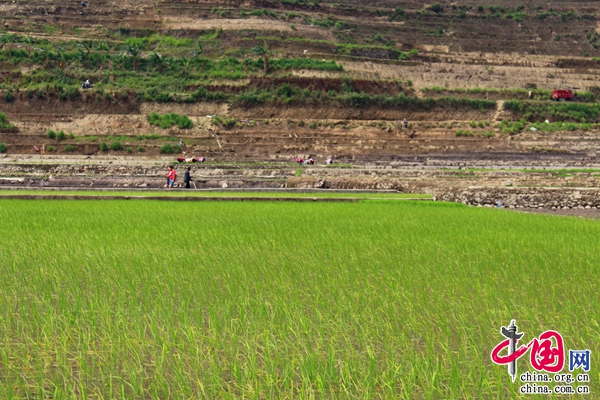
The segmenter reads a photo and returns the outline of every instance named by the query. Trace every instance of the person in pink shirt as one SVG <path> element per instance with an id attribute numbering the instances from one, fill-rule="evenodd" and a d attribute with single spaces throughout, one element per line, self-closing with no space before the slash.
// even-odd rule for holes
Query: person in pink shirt
<path id="1" fill-rule="evenodd" d="M 176 172 L 172 166 L 167 167 L 169 168 L 167 175 L 167 179 L 168 189 L 173 188 L 174 183 L 176 179 Z"/>

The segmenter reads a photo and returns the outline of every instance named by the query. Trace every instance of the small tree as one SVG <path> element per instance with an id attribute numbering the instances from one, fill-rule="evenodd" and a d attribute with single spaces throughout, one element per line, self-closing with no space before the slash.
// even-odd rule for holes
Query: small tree
<path id="1" fill-rule="evenodd" d="M 156 52 L 152 52 L 150 55 L 149 59 L 151 63 L 155 66 L 158 71 L 161 72 L 163 71 L 164 67 L 169 65 L 165 58 Z"/>
<path id="2" fill-rule="evenodd" d="M 137 68 L 137 60 L 141 52 L 139 47 L 137 46 L 133 46 L 127 45 L 126 52 L 132 57 L 133 61 L 133 69 L 136 70 Z"/>
<path id="3" fill-rule="evenodd" d="M 28 60 L 30 60 L 31 56 L 32 46 L 34 42 L 34 40 L 30 37 L 23 37 L 22 42 L 25 45 L 28 56 Z"/>
<path id="4" fill-rule="evenodd" d="M 40 54 L 42 59 L 44 60 L 44 67 L 47 67 L 51 54 L 51 50 L 50 52 L 48 45 L 41 45 L 40 47 L 35 49 L 35 52 Z"/>
<path id="5" fill-rule="evenodd" d="M 252 52 L 257 55 L 262 57 L 263 58 L 263 62 L 264 72 L 267 73 L 269 72 L 269 58 L 272 52 L 268 49 L 266 41 L 265 41 L 263 46 L 257 46 L 253 48 L 252 47 Z"/>
<path id="6" fill-rule="evenodd" d="M 93 46 L 93 42 L 89 40 L 85 40 L 81 42 L 77 42 L 77 47 L 84 49 L 86 54 L 89 55 Z"/>
<path id="7" fill-rule="evenodd" d="M 198 42 L 197 45 L 197 49 L 192 52 L 193 56 L 193 58 L 196 58 L 203 54 L 203 48 L 200 42 Z"/>
<path id="8" fill-rule="evenodd" d="M 121 66 L 124 70 L 127 62 L 127 53 L 124 52 L 113 58 L 112 65 L 113 63 L 113 67 L 116 66 Z"/>
<path id="9" fill-rule="evenodd" d="M 183 75 L 185 79 L 187 79 L 189 71 L 190 63 L 190 59 L 186 58 L 181 52 L 180 57 L 181 57 L 180 60 L 183 70 Z"/>
<path id="10" fill-rule="evenodd" d="M 1 37 L 0 38 L 0 43 L 2 44 L 2 48 L 7 47 L 8 50 L 10 50 L 13 44 L 18 43 L 20 40 L 20 36 L 16 34 L 8 34 Z"/>
<path id="11" fill-rule="evenodd" d="M 88 65 L 90 60 L 90 55 L 93 44 L 90 40 L 85 40 L 87 41 L 77 42 L 78 53 L 79 51 L 78 57 L 79 61 L 84 65 Z"/>

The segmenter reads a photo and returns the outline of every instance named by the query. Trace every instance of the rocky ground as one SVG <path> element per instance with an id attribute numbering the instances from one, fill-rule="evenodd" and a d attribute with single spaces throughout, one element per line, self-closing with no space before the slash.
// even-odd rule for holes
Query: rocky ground
<path id="1" fill-rule="evenodd" d="M 259 188 L 332 189 L 392 190 L 408 193 L 430 193 L 436 201 L 454 201 L 474 206 L 497 207 L 499 201 L 504 208 L 519 210 L 545 210 L 550 212 L 568 214 L 572 213 L 595 214 L 600 207 L 600 164 L 587 164 L 584 169 L 579 165 L 559 165 L 556 160 L 538 159 L 538 165 L 497 165 L 484 160 L 461 164 L 431 157 L 427 159 L 371 163 L 361 162 L 351 164 L 300 166 L 292 162 L 261 162 L 245 163 L 237 162 L 182 164 L 175 165 L 180 177 L 188 166 L 199 188 L 255 189 Z M 0 162 L 0 187 L 13 189 L 24 188 L 50 189 L 54 188 L 79 189 L 107 188 L 156 189 L 165 187 L 164 177 L 166 166 L 172 163 L 172 158 L 106 157 L 78 156 L 45 158 L 30 155 L 25 161 L 5 156 Z"/>

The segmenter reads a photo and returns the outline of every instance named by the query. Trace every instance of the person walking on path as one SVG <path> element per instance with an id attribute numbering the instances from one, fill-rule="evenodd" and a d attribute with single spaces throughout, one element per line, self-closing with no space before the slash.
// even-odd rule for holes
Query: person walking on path
<path id="1" fill-rule="evenodd" d="M 408 129 L 408 125 L 409 125 L 408 121 L 405 117 L 404 121 L 404 125 L 405 129 Z"/>
<path id="2" fill-rule="evenodd" d="M 191 168 L 189 167 L 188 166 L 185 172 L 184 177 L 185 188 L 187 189 L 191 188 L 190 183 L 192 180 L 190 174 Z"/>
<path id="3" fill-rule="evenodd" d="M 40 155 L 43 156 L 45 152 L 45 145 L 43 144 L 40 149 Z"/>
<path id="4" fill-rule="evenodd" d="M 167 186 L 169 189 L 173 188 L 174 183 L 176 179 L 176 172 L 172 166 L 167 167 L 169 168 L 167 175 Z"/>

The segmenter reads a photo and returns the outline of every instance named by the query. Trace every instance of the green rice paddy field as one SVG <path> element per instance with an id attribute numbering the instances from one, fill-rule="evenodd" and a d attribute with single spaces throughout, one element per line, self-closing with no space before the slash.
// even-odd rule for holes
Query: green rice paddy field
<path id="1" fill-rule="evenodd" d="M 434 202 L 363 201 L 356 203 L 231 202 L 169 202 L 0 200 L 0 398 L 71 399 L 193 399 L 197 398 L 296 399 L 323 398 L 350 399 L 395 398 L 418 399 L 499 399 L 520 397 L 518 381 L 513 384 L 505 366 L 497 366 L 489 359 L 492 348 L 503 340 L 499 329 L 515 318 L 526 343 L 550 328 L 562 333 L 567 349 L 591 349 L 590 399 L 600 397 L 599 343 L 600 221 L 528 214 Z M 518 374 L 531 370 L 529 353 L 518 361 Z"/>

